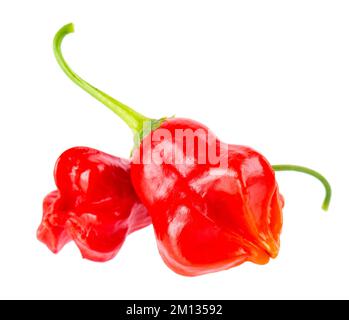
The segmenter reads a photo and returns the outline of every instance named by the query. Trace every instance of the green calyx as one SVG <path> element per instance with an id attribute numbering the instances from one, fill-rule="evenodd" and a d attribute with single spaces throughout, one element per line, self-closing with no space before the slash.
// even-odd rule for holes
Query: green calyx
<path id="1" fill-rule="evenodd" d="M 304 173 L 312 176 L 319 180 L 323 185 L 325 189 L 325 197 L 322 206 L 322 210 L 327 211 L 328 210 L 331 199 L 332 194 L 332 190 L 330 185 L 327 179 L 322 175 L 318 172 L 308 168 L 301 166 L 286 164 L 282 164 L 280 165 L 273 165 L 272 168 L 276 171 L 294 171 Z"/>
<path id="2" fill-rule="evenodd" d="M 102 103 L 122 119 L 130 128 L 133 132 L 134 136 L 134 141 L 140 143 L 147 134 L 156 129 L 167 119 L 166 117 L 159 119 L 153 119 L 146 117 L 119 101 L 113 98 L 107 94 L 96 88 L 81 78 L 74 72 L 71 69 L 63 57 L 61 49 L 62 41 L 66 35 L 74 32 L 74 25 L 70 23 L 61 28 L 56 34 L 53 41 L 53 48 L 56 60 L 63 71 L 72 81 L 96 99 Z"/>

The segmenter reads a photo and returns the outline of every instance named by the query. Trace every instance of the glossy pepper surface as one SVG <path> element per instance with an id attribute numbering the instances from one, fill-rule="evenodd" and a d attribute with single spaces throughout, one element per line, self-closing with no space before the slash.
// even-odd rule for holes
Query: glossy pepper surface
<path id="1" fill-rule="evenodd" d="M 178 273 L 186 275 L 197 275 L 229 268 L 248 261 L 260 264 L 266 264 L 270 257 L 275 258 L 279 250 L 279 238 L 282 225 L 282 212 L 283 200 L 279 193 L 273 169 L 266 159 L 259 153 L 248 147 L 233 145 L 225 145 L 228 150 L 228 161 L 227 168 L 220 168 L 219 164 L 210 164 L 207 158 L 206 164 L 199 164 L 198 153 L 194 152 L 194 160 L 190 150 L 184 150 L 183 157 L 185 163 L 192 162 L 192 165 L 169 163 L 158 164 L 153 161 L 149 164 L 131 162 L 131 177 L 136 190 L 142 201 L 148 209 L 152 219 L 158 243 L 159 252 L 168 266 Z M 163 122 L 160 127 L 145 137 L 133 157 L 138 159 L 145 146 L 151 145 L 152 159 L 158 159 L 162 150 L 172 151 L 179 148 L 174 138 L 176 129 L 189 129 L 196 132 L 200 130 L 202 135 L 195 141 L 194 150 L 199 150 L 198 142 L 200 138 L 207 142 L 208 129 L 203 125 L 189 119 L 170 119 Z M 158 141 L 152 137 L 159 129 L 165 129 L 172 133 L 171 138 Z M 214 147 L 219 155 L 221 143 L 214 146 L 205 145 L 208 149 Z"/>
<path id="2" fill-rule="evenodd" d="M 131 167 L 132 182 L 138 195 L 148 210 L 153 223 L 160 254 L 167 265 L 177 273 L 189 276 L 198 275 L 230 268 L 246 261 L 263 264 L 276 257 L 279 250 L 282 216 L 283 198 L 279 193 L 274 171 L 293 170 L 313 175 L 323 183 L 327 192 L 323 207 L 327 209 L 331 194 L 330 186 L 324 177 L 311 169 L 292 165 L 280 165 L 272 166 L 261 154 L 249 147 L 225 144 L 216 139 L 206 126 L 189 119 L 173 118 L 149 119 L 91 85 L 82 79 L 71 70 L 63 58 L 60 46 L 65 35 L 73 31 L 73 24 L 68 24 L 57 33 L 54 42 L 54 49 L 57 60 L 62 69 L 75 83 L 104 104 L 125 121 L 134 133 L 136 143 L 133 152 Z M 186 147 L 176 139 L 177 130 L 194 132 L 196 136 L 191 147 Z M 227 166 L 222 168 L 219 163 L 215 164 L 211 162 L 206 151 L 204 161 L 200 160 L 202 153 L 202 144 L 205 150 L 214 150 L 216 154 L 222 154 Z M 180 154 L 182 160 L 177 162 L 174 154 Z"/>
<path id="3" fill-rule="evenodd" d="M 149 225 L 151 221 L 147 211 L 136 195 L 132 186 L 130 176 L 130 162 L 94 149 L 85 147 L 75 147 L 64 152 L 57 161 L 54 172 L 55 181 L 58 190 L 52 192 L 44 198 L 43 209 L 43 218 L 37 232 L 38 239 L 47 245 L 50 250 L 55 253 L 59 252 L 65 244 L 72 240 L 76 243 L 83 257 L 95 261 L 108 261 L 116 255 L 129 233 Z"/>

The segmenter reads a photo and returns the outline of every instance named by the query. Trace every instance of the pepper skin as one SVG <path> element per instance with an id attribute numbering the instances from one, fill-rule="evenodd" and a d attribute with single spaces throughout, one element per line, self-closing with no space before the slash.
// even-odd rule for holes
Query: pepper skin
<path id="1" fill-rule="evenodd" d="M 248 147 L 228 145 L 228 170 L 219 168 L 219 164 L 213 165 L 207 160 L 204 165 L 199 163 L 198 152 L 194 152 L 193 165 L 189 166 L 153 162 L 149 164 L 131 162 L 131 177 L 137 193 L 151 215 L 160 253 L 167 265 L 177 273 L 190 276 L 227 269 L 247 261 L 262 264 L 268 263 L 270 257 L 275 258 L 279 250 L 279 238 L 282 225 L 282 211 L 283 201 L 279 193 L 273 169 L 264 157 Z M 169 154 L 179 147 L 174 137 L 177 129 L 201 130 L 202 135 L 199 139 L 195 139 L 194 150 L 199 150 L 198 142 L 201 138 L 207 140 L 208 128 L 192 120 L 176 118 L 165 121 L 142 141 L 140 148 L 134 151 L 135 160 L 143 153 L 144 146 L 151 145 L 152 159 L 158 159 L 162 150 L 167 150 Z M 171 137 L 158 142 L 153 137 L 158 129 L 165 129 L 172 133 Z M 189 163 L 191 152 L 184 149 L 184 163 Z M 214 147 L 219 155 L 221 145 L 217 143 Z M 213 147 L 207 144 L 207 148 Z"/>
<path id="2" fill-rule="evenodd" d="M 171 118 L 151 119 L 146 117 L 91 85 L 73 72 L 64 59 L 61 52 L 61 44 L 65 35 L 73 32 L 73 24 L 68 24 L 58 31 L 54 40 L 54 51 L 58 64 L 71 80 L 118 115 L 133 131 L 135 140 L 131 168 L 132 183 L 138 195 L 148 210 L 152 220 L 160 253 L 164 261 L 174 271 L 185 276 L 194 276 L 231 268 L 247 261 L 262 265 L 277 256 L 279 250 L 282 216 L 283 198 L 279 193 L 274 171 L 296 171 L 309 174 L 320 180 L 326 188 L 326 197 L 322 207 L 327 210 L 331 196 L 331 188 L 326 179 L 318 173 L 308 168 L 292 165 L 281 165 L 271 166 L 263 156 L 249 147 L 221 143 L 216 139 L 209 139 L 214 136 L 204 125 L 189 119 Z M 188 130 L 198 135 L 191 148 L 185 146 L 182 140 L 177 140 L 176 130 L 183 132 Z M 199 161 L 202 155 L 202 150 L 214 150 L 216 155 L 223 154 L 222 159 L 226 159 L 226 165 L 222 168 L 218 161 L 215 166 L 206 153 L 204 161 Z M 182 160 L 178 162 L 174 154 L 182 154 Z M 199 141 L 205 143 L 204 148 L 200 150 Z"/>
<path id="3" fill-rule="evenodd" d="M 37 232 L 38 239 L 47 245 L 52 252 L 58 253 L 66 243 L 73 240 L 80 250 L 83 257 L 90 260 L 102 262 L 112 259 L 120 249 L 127 235 L 150 224 L 151 220 L 144 206 L 137 197 L 132 186 L 130 176 L 130 164 L 128 160 L 121 159 L 91 148 L 83 147 L 75 147 L 64 152 L 57 161 L 54 173 L 57 190 L 52 192 L 44 198 L 43 209 L 43 218 Z"/>

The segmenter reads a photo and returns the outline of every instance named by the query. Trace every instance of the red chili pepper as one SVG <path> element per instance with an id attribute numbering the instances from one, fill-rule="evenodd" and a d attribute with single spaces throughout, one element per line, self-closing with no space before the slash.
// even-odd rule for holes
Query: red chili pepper
<path id="1" fill-rule="evenodd" d="M 130 176 L 130 162 L 110 155 L 97 150 L 85 147 L 75 147 L 64 152 L 57 161 L 54 174 L 58 190 L 52 192 L 44 199 L 43 208 L 43 218 L 37 233 L 38 239 L 47 245 L 52 252 L 58 253 L 66 243 L 73 240 L 80 250 L 83 257 L 95 261 L 106 261 L 112 259 L 118 252 L 128 234 L 150 224 L 151 220 L 143 204 L 141 204 L 132 187 Z"/>
<path id="2" fill-rule="evenodd" d="M 65 73 L 78 85 L 109 108 L 125 121 L 134 132 L 136 143 L 132 158 L 131 171 L 132 181 L 138 195 L 149 211 L 152 218 L 160 253 L 167 265 L 177 273 L 190 276 L 203 274 L 229 268 L 247 261 L 264 264 L 277 256 L 279 249 L 279 237 L 281 232 L 283 199 L 279 193 L 274 171 L 289 170 L 298 171 L 312 175 L 320 180 L 326 188 L 326 197 L 322 207 L 327 210 L 331 195 L 331 189 L 326 179 L 318 173 L 310 169 L 292 165 L 278 165 L 272 167 L 262 155 L 248 147 L 226 144 L 212 138 L 213 134 L 204 125 L 188 119 L 163 118 L 158 120 L 150 119 L 138 113 L 94 87 L 79 77 L 69 68 L 62 55 L 60 46 L 65 35 L 73 31 L 73 24 L 68 24 L 57 33 L 54 42 L 54 49 L 57 61 Z M 183 145 L 183 141 L 177 140 L 176 131 L 196 133 L 196 138 L 191 146 Z M 207 150 L 223 155 L 221 159 L 226 161 L 226 166 L 222 168 L 220 164 L 211 162 Z M 183 157 L 182 161 L 176 162 L 172 156 L 177 153 Z M 202 160 L 203 150 L 207 151 Z"/>

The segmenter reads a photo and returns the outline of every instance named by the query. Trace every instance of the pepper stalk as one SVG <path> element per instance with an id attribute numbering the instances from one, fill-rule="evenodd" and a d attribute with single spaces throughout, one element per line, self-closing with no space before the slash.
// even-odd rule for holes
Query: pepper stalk
<path id="1" fill-rule="evenodd" d="M 74 72 L 71 69 L 63 57 L 61 49 L 62 40 L 66 35 L 74 32 L 74 25 L 70 23 L 61 28 L 54 37 L 53 46 L 55 57 L 59 65 L 66 75 L 76 84 L 96 99 L 102 103 L 122 119 L 131 129 L 134 135 L 135 145 L 138 145 L 146 135 L 160 126 L 167 118 L 153 119 L 146 117 L 123 103 L 113 98 L 81 78 Z M 325 177 L 316 171 L 302 166 L 286 164 L 272 165 L 274 171 L 294 171 L 304 173 L 312 176 L 319 180 L 323 185 L 325 189 L 325 197 L 321 208 L 326 211 L 328 210 L 332 193 L 331 186 Z M 150 123 L 152 125 L 143 125 L 146 123 Z"/>

